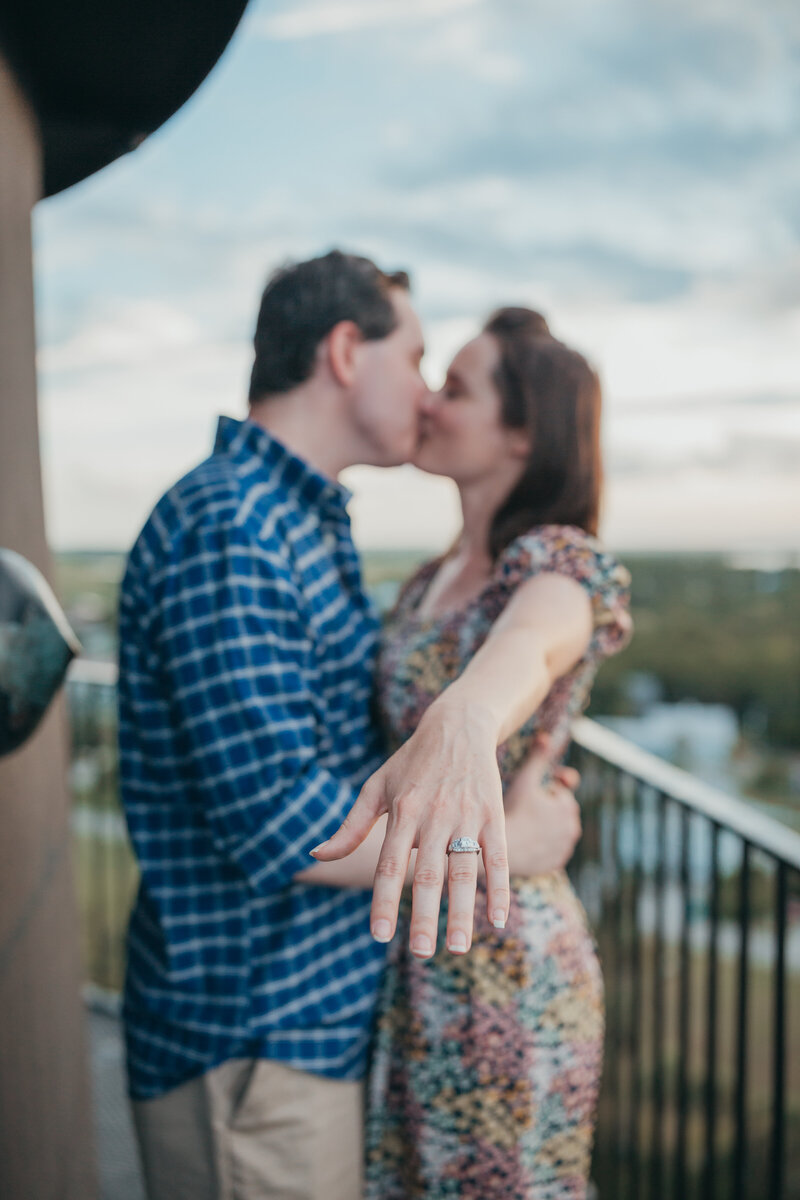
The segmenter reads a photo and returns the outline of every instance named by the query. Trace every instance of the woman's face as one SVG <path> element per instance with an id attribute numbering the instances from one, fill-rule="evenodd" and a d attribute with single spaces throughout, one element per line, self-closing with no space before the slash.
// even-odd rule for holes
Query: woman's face
<path id="1" fill-rule="evenodd" d="M 439 392 L 431 394 L 422 411 L 420 444 L 412 462 L 426 472 L 452 477 L 458 485 L 466 485 L 493 478 L 508 479 L 509 490 L 523 469 L 529 445 L 525 431 L 505 427 L 501 422 L 501 399 L 494 380 L 494 374 L 500 362 L 499 347 L 493 335 L 482 333 L 458 351 L 450 366 L 444 384 Z"/>

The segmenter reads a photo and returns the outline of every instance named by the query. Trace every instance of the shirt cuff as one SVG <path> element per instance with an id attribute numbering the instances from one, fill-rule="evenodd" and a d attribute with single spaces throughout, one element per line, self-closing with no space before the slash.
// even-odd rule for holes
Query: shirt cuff
<path id="1" fill-rule="evenodd" d="M 312 778 L 304 779 L 300 788 L 295 788 L 282 810 L 279 822 L 270 821 L 253 844 L 243 849 L 239 857 L 255 888 L 260 891 L 274 892 L 290 884 L 296 875 L 314 864 L 309 851 L 335 834 L 357 797 L 358 791 L 325 771 L 316 769 Z"/>

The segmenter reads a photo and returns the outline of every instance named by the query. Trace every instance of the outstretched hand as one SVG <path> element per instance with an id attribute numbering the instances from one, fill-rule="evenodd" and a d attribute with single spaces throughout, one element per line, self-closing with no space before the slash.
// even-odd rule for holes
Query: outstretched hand
<path id="1" fill-rule="evenodd" d="M 486 877 L 488 918 L 499 929 L 506 924 L 509 902 L 509 876 L 502 789 L 497 760 L 497 727 L 489 716 L 477 709 L 451 708 L 441 700 L 426 712 L 413 736 L 367 781 L 349 814 L 335 835 L 312 852 L 319 861 L 339 860 L 353 851 L 366 837 L 378 817 L 388 813 L 387 829 L 376 871 L 371 914 L 371 932 L 377 941 L 388 941 L 394 936 L 400 899 L 412 850 L 418 848 L 413 878 L 412 911 L 409 943 L 412 954 L 425 959 L 435 952 L 439 910 L 446 873 L 448 889 L 447 948 L 463 954 L 471 945 L 478 865 L 476 853 L 446 853 L 454 837 L 474 838 L 481 846 Z"/>

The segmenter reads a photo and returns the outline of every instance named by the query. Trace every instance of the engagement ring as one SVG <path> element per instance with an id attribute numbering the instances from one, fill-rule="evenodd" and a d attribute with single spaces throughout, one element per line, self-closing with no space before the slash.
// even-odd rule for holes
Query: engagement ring
<path id="1" fill-rule="evenodd" d="M 480 853 L 481 847 L 477 841 L 469 837 L 458 837 L 452 841 L 448 847 L 447 853 Z"/>

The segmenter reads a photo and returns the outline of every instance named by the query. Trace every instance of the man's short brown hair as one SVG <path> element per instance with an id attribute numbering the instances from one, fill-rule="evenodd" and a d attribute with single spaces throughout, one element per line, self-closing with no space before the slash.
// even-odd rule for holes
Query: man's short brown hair
<path id="1" fill-rule="evenodd" d="M 384 273 L 368 258 L 334 250 L 322 256 L 303 262 L 284 265 L 272 275 L 262 295 L 254 339 L 255 359 L 250 380 L 249 401 L 253 403 L 268 395 L 284 393 L 304 382 L 312 375 L 317 347 L 337 323 L 346 320 L 354 321 L 366 340 L 381 340 L 395 329 L 398 320 L 389 294 L 394 286 L 409 290 L 409 275 L 405 272 Z"/>

